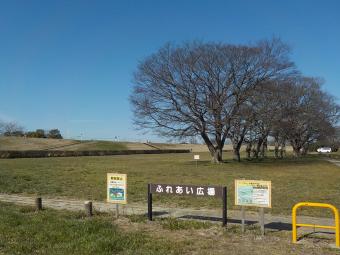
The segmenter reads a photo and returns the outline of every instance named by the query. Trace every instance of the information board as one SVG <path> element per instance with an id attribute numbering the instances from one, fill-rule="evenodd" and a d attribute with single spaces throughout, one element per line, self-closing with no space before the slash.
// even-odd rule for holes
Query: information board
<path id="1" fill-rule="evenodd" d="M 235 205 L 245 206 L 266 207 L 271 208 L 271 181 L 249 180 L 235 180 Z"/>
<path id="2" fill-rule="evenodd" d="M 107 175 L 107 202 L 118 204 L 126 204 L 127 202 L 127 174 L 109 173 Z"/>

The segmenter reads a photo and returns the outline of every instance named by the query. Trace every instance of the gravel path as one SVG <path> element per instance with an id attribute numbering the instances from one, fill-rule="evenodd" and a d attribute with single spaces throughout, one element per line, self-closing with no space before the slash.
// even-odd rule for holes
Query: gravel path
<path id="1" fill-rule="evenodd" d="M 204 208 L 200 209 L 184 208 L 174 208 L 153 206 L 154 217 L 173 217 L 185 219 L 192 219 L 203 220 L 220 223 L 221 219 L 221 210 Z M 64 198 L 43 198 L 43 207 L 61 210 L 81 211 L 84 210 L 84 200 L 80 200 Z M 291 216 L 284 216 L 265 214 L 265 224 L 267 229 L 280 230 L 291 230 Z M 28 205 L 30 206 L 35 205 L 35 197 L 13 194 L 0 194 L 0 201 L 14 203 L 20 205 Z M 133 203 L 134 204 L 120 205 L 120 213 L 124 215 L 141 214 L 147 214 L 147 203 L 143 204 Z M 322 225 L 334 225 L 334 219 L 302 216 L 298 216 L 298 222 Z M 110 212 L 115 213 L 116 205 L 99 201 L 92 201 L 94 210 L 102 212 Z M 240 224 L 241 220 L 241 211 L 228 210 L 228 224 Z M 246 211 L 246 224 L 257 224 L 259 217 L 258 213 L 253 211 Z M 307 231 L 307 233 L 311 231 L 310 227 Z"/>

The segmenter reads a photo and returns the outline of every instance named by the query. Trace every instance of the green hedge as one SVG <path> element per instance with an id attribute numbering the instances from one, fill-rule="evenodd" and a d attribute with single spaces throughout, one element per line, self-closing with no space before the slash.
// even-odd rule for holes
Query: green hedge
<path id="1" fill-rule="evenodd" d="M 31 158 L 54 157 L 68 157 L 91 156 L 99 156 L 120 155 L 143 154 L 154 154 L 177 153 L 189 153 L 191 150 L 130 150 L 108 151 L 60 151 L 62 150 L 50 151 L 30 150 L 28 151 L 0 151 L 0 158 Z"/>

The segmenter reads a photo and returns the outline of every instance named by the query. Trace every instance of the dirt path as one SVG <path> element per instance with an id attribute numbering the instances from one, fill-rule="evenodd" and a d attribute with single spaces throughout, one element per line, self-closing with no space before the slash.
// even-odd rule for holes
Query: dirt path
<path id="1" fill-rule="evenodd" d="M 340 160 L 332 159 L 326 159 L 326 161 L 330 162 L 340 167 Z"/>
<path id="2" fill-rule="evenodd" d="M 217 223 L 220 223 L 221 219 L 221 210 L 204 208 L 200 209 L 184 208 L 174 208 L 154 206 L 153 209 L 154 217 L 174 217 L 182 219 L 193 219 L 209 221 Z M 43 198 L 43 207 L 55 209 L 59 209 L 75 211 L 80 211 L 84 210 L 84 200 L 80 200 L 64 198 Z M 278 230 L 291 230 L 291 217 L 285 216 L 266 214 L 265 217 L 265 227 L 269 229 Z M 21 195 L 7 194 L 0 194 L 0 201 L 13 203 L 21 205 L 29 205 L 31 206 L 35 204 L 35 197 Z M 147 214 L 147 204 L 130 203 L 126 205 L 120 205 L 120 213 L 124 215 L 141 214 Z M 298 216 L 298 222 L 322 225 L 334 225 L 334 219 L 302 216 Z M 93 206 L 95 211 L 106 212 L 115 212 L 115 205 L 99 201 L 93 201 Z M 228 224 L 241 224 L 241 211 L 228 210 Z M 246 224 L 250 225 L 258 223 L 259 216 L 258 213 L 248 211 L 246 214 Z M 307 229 L 307 233 L 311 231 L 311 229 Z"/>

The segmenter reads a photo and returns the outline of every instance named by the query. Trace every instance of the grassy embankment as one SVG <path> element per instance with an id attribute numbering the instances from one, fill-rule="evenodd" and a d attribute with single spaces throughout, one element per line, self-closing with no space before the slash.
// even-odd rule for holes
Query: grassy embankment
<path id="1" fill-rule="evenodd" d="M 292 206 L 297 202 L 306 201 L 331 203 L 340 208 L 340 168 L 317 157 L 313 157 L 301 159 L 288 158 L 284 160 L 267 159 L 262 161 L 249 161 L 245 160 L 240 163 L 231 161 L 231 153 L 226 153 L 224 158 L 229 159 L 225 164 L 214 165 L 209 162 L 210 156 L 206 153 L 201 153 L 201 159 L 197 168 L 192 160 L 193 154 L 143 155 L 111 156 L 103 157 L 55 158 L 25 159 L 0 159 L 0 193 L 20 193 L 53 197 L 62 196 L 82 199 L 105 200 L 106 194 L 106 172 L 128 173 L 128 196 L 129 202 L 146 203 L 146 189 L 147 183 L 191 184 L 196 185 L 226 185 L 228 189 L 228 208 L 239 209 L 234 206 L 234 180 L 242 178 L 249 179 L 272 180 L 272 213 L 290 215 Z M 191 197 L 155 196 L 155 205 L 202 208 L 220 208 L 220 200 Z M 311 215 L 324 216 L 326 212 L 313 209 L 302 213 Z"/>
<path id="2" fill-rule="evenodd" d="M 0 150 L 55 150 L 81 151 L 98 150 L 124 150 L 129 149 L 129 143 L 118 142 L 104 141 L 84 141 L 64 139 L 49 139 L 35 138 L 13 137 L 0 137 Z"/>
<path id="3" fill-rule="evenodd" d="M 259 255 L 275 254 L 280 255 L 290 255 L 319 254 L 328 255 L 337 254 L 338 251 L 326 247 L 335 240 L 331 239 L 321 239 L 308 238 L 307 245 L 292 245 L 290 239 L 290 232 L 282 231 L 270 232 L 264 237 L 259 237 L 259 229 L 252 227 L 248 227 L 245 234 L 241 234 L 239 227 L 229 226 L 227 230 L 221 227 L 207 223 L 200 223 L 189 221 L 180 221 L 173 219 L 163 219 L 150 223 L 146 223 L 145 217 L 137 216 L 121 217 L 117 220 L 113 220 L 112 215 L 104 214 L 98 214 L 91 218 L 85 218 L 83 213 L 48 210 L 36 212 L 31 207 L 20 207 L 0 202 L 0 254 L 33 254 L 84 254 L 146 254 L 150 255 L 155 254 L 235 254 L 244 255 L 248 254 Z"/>

